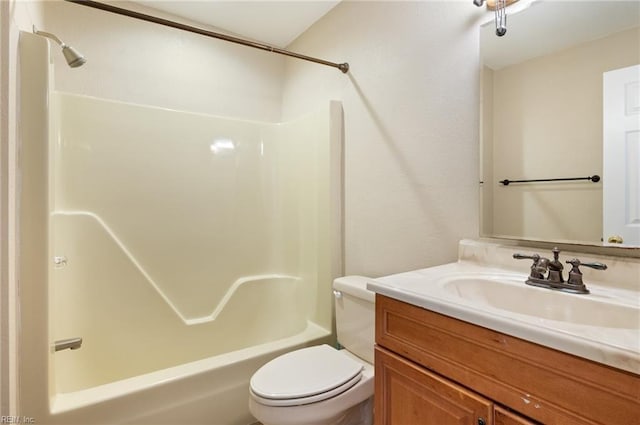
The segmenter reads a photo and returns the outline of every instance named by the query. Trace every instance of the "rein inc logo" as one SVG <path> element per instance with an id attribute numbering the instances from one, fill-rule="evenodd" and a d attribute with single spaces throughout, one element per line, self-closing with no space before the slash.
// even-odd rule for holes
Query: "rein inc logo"
<path id="1" fill-rule="evenodd" d="M 9 416 L 3 416 L 5 415 L 1 416 L 0 417 L 0 424 L 34 424 L 36 423 L 35 418 L 26 416 L 17 416 L 13 415 Z"/>

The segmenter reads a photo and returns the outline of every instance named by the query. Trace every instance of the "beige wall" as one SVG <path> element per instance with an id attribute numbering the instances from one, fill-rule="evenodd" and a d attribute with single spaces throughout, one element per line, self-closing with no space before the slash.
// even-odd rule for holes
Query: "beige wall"
<path id="1" fill-rule="evenodd" d="M 640 29 L 636 28 L 566 50 L 494 71 L 493 158 L 493 178 L 492 182 L 494 205 L 493 234 L 536 239 L 600 242 L 602 235 L 602 183 L 596 184 L 585 182 L 501 186 L 499 180 L 550 178 L 602 175 L 602 76 L 603 72 L 640 63 Z"/>
<path id="2" fill-rule="evenodd" d="M 345 273 L 378 276 L 456 260 L 458 239 L 478 236 L 478 99 L 479 93 L 478 20 L 484 16 L 472 4 L 465 2 L 342 2 L 290 46 L 292 50 L 315 55 L 337 62 L 348 61 L 351 67 L 348 76 L 329 68 L 291 60 L 287 61 L 283 102 L 284 119 L 304 112 L 325 99 L 339 99 L 343 103 L 345 119 Z"/>

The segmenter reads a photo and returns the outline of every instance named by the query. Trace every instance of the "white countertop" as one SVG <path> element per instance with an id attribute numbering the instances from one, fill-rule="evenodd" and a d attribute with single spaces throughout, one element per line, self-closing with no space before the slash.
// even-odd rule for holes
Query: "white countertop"
<path id="1" fill-rule="evenodd" d="M 454 263 L 401 273 L 370 280 L 366 287 L 377 293 L 420 307 L 513 336 L 640 375 L 640 292 L 631 289 L 586 282 L 591 293 L 585 295 L 567 293 L 525 285 L 529 269 L 527 262 L 521 264 L 522 272 L 487 266 L 478 262 L 461 260 Z M 506 291 L 489 293 L 489 297 L 462 294 L 460 290 L 452 289 L 450 283 L 457 280 L 465 282 L 478 276 L 485 285 L 491 286 L 493 281 L 500 281 Z M 522 287 L 522 297 L 518 296 Z M 622 310 L 625 314 L 616 314 Z"/>

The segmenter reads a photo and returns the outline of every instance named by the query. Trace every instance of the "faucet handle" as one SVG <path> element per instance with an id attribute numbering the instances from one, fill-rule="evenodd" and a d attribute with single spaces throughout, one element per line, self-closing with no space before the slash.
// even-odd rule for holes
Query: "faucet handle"
<path id="1" fill-rule="evenodd" d="M 598 270 L 606 270 L 608 265 L 601 263 L 596 262 L 590 263 L 583 263 L 578 259 L 574 258 L 574 259 L 566 261 L 566 263 L 571 264 L 572 268 L 569 273 L 569 277 L 567 283 L 573 285 L 584 287 L 584 284 L 582 278 L 582 273 L 579 269 L 580 265 Z"/>
<path id="2" fill-rule="evenodd" d="M 514 259 L 531 259 L 535 261 L 533 262 L 537 262 L 540 258 L 540 256 L 539 254 L 527 255 L 516 253 L 514 253 L 513 256 Z"/>
<path id="3" fill-rule="evenodd" d="M 598 270 L 607 270 L 607 268 L 608 268 L 606 264 L 597 262 L 592 262 L 594 263 L 581 263 L 581 265 Z"/>
<path id="4" fill-rule="evenodd" d="M 517 253 L 513 253 L 513 259 L 529 259 L 533 260 L 533 264 L 531 266 L 530 278 L 540 279 L 544 279 L 544 275 L 548 269 L 549 260 L 540 256 L 539 254 L 527 255 Z"/>
<path id="5" fill-rule="evenodd" d="M 567 260 L 566 263 L 570 264 L 574 267 L 576 268 L 581 265 L 587 267 L 592 268 L 598 270 L 605 270 L 608 268 L 606 264 L 597 262 L 587 263 L 583 263 L 578 259 L 573 259 L 571 260 Z"/>

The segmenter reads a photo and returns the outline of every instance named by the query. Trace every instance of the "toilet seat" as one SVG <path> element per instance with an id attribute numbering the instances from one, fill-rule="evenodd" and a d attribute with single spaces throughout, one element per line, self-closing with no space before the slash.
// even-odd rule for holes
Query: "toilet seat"
<path id="1" fill-rule="evenodd" d="M 303 405 L 323 401 L 331 398 L 347 390 L 352 387 L 360 381 L 362 377 L 361 374 L 356 376 L 342 385 L 329 391 L 317 394 L 312 396 L 284 399 L 272 399 L 258 396 L 256 393 L 251 390 L 250 391 L 255 399 L 262 404 L 269 406 L 279 407 L 283 407 Z"/>
<path id="2" fill-rule="evenodd" d="M 258 370 L 251 379 L 250 384 L 251 394 L 259 403 L 270 406 L 292 406 L 312 403 L 328 399 L 349 389 L 359 382 L 362 377 L 363 364 L 327 345 L 320 345 L 290 352 L 271 361 Z"/>

